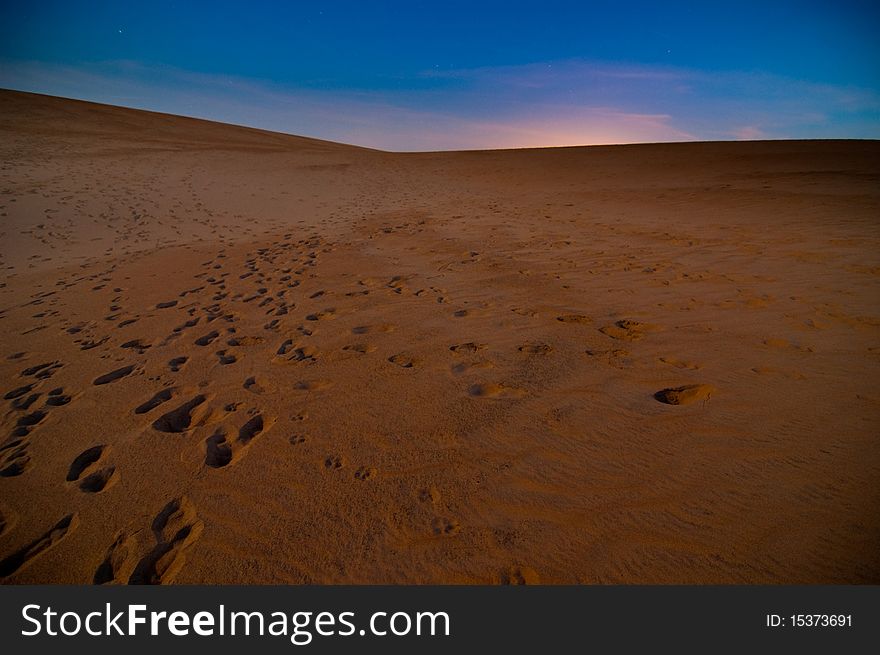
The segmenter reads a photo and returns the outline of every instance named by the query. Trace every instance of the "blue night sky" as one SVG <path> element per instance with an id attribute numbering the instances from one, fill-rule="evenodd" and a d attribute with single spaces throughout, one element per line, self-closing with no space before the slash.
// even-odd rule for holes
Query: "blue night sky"
<path id="1" fill-rule="evenodd" d="M 0 5 L 0 86 L 198 117 L 393 150 L 420 150 L 567 145 L 629 142 L 774 138 L 880 138 L 880 5 L 873 2 L 711 2 L 334 2 L 6 2 Z"/>

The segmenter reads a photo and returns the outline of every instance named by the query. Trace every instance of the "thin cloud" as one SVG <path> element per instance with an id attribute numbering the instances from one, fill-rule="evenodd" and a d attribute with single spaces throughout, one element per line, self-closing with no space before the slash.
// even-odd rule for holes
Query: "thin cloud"
<path id="1" fill-rule="evenodd" d="M 762 130 L 755 126 L 742 126 L 732 131 L 732 136 L 738 140 L 754 140 L 766 138 L 766 136 Z"/>

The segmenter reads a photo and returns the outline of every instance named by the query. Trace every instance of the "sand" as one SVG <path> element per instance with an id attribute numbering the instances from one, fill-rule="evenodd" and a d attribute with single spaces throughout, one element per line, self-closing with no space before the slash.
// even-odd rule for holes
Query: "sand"
<path id="1" fill-rule="evenodd" d="M 0 95 L 0 236 L 3 423 L 0 452 L 0 579 L 6 583 L 880 583 L 880 143 L 854 141 L 702 143 L 473 152 L 395 154 L 177 117 L 4 91 Z"/>

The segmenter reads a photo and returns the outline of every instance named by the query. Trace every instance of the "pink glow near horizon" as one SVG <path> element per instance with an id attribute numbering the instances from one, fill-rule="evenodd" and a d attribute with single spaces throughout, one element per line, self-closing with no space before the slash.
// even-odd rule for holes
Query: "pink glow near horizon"
<path id="1" fill-rule="evenodd" d="M 880 100 L 866 91 L 813 85 L 761 75 L 731 74 L 721 79 L 687 71 L 633 67 L 612 67 L 586 62 L 563 62 L 553 67 L 534 65 L 446 73 L 459 85 L 437 97 L 430 110 L 422 108 L 426 100 L 417 92 L 397 93 L 347 92 L 289 88 L 265 82 L 122 62 L 107 62 L 87 70 L 32 62 L 0 67 L 0 86 L 219 121 L 387 150 L 406 151 L 516 148 L 700 140 L 787 138 L 786 125 L 823 124 L 829 111 L 872 111 Z M 728 87 L 749 87 L 751 95 L 763 95 L 766 104 L 757 107 L 729 106 L 724 93 Z M 794 96 L 800 99 L 793 105 L 787 98 Z M 786 92 L 774 95 L 783 86 Z"/>

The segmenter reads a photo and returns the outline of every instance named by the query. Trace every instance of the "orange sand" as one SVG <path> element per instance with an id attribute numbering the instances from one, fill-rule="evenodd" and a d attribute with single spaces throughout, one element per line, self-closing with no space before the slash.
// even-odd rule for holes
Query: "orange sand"
<path id="1" fill-rule="evenodd" d="M 0 578 L 9 583 L 649 583 L 880 583 L 880 144 L 870 141 L 707 143 L 480 152 L 394 154 L 188 119 L 19 93 L 0 91 L 0 236 L 3 419 L 0 456 Z M 688 402 L 667 405 L 654 394 L 689 385 Z"/>

